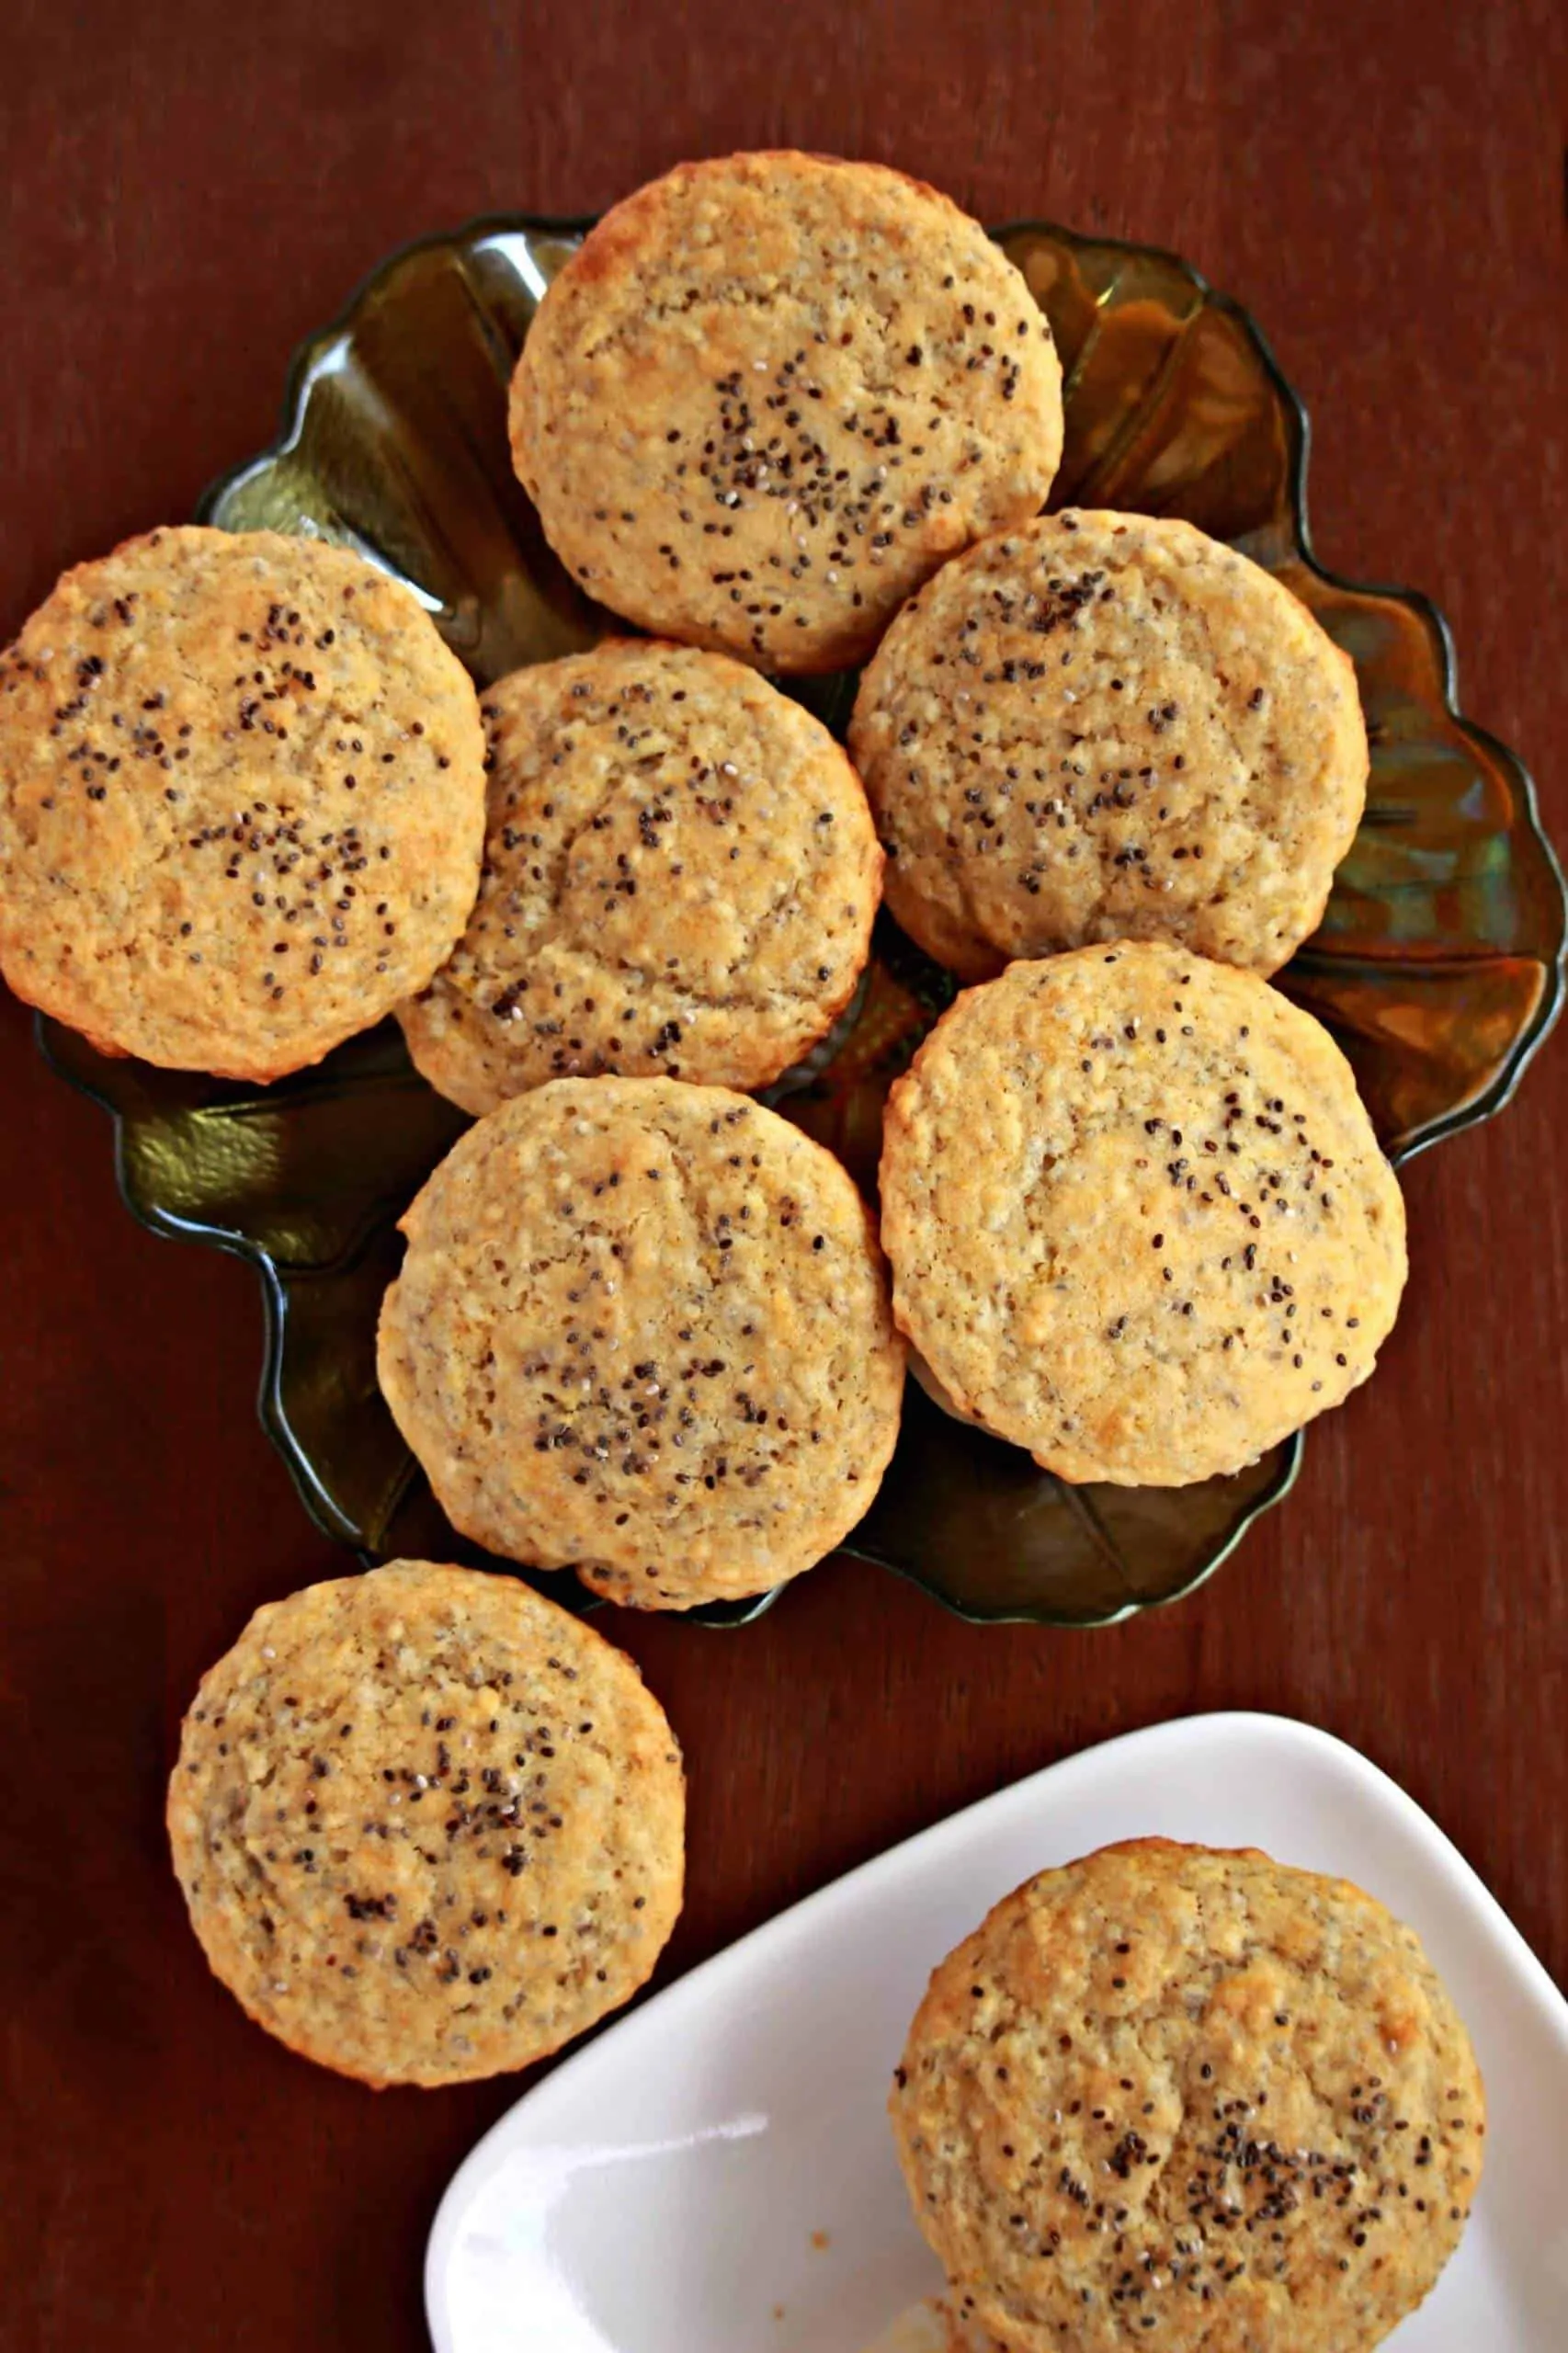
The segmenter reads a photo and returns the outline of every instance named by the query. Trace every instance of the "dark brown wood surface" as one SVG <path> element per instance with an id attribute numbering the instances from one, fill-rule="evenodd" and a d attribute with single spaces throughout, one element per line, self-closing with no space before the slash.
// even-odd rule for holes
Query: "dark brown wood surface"
<path id="1" fill-rule="evenodd" d="M 13 0 L 0 72 L 0 634 L 18 621 L 64 564 L 189 508 L 206 479 L 271 436 L 290 352 L 390 245 L 487 209 L 591 210 L 682 155 L 784 142 L 896 161 L 993 221 L 1031 212 L 1176 247 L 1253 307 L 1312 412 L 1319 553 L 1338 570 L 1425 585 L 1453 621 L 1468 708 L 1534 762 L 1549 819 L 1568 837 L 1562 616 L 1568 609 L 1568 17 L 1554 0 L 1456 0 L 1453 6 L 1079 0 L 1062 6 L 577 0 L 547 8 L 276 0 L 263 11 L 192 0 Z M 22 1009 L 0 1002 L 0 1869 L 4 2089 L 0 2343 L 18 2353 L 206 2347 L 269 2353 L 420 2347 L 423 2234 L 449 2171 L 519 2086 L 372 2096 L 283 2053 L 208 1979 L 165 1864 L 160 1803 L 179 1711 L 254 1605 L 345 1565 L 310 1528 L 253 1414 L 260 1326 L 253 1278 L 236 1264 L 149 1239 L 117 1201 L 107 1121 L 42 1070 Z M 664 1980 L 885 1845 L 1017 1776 L 1108 1734 L 1194 1710 L 1250 1705 L 1300 1715 L 1348 1738 L 1394 1775 L 1459 1842 L 1559 1979 L 1568 1977 L 1568 1047 L 1554 1045 L 1502 1118 L 1408 1170 L 1415 1276 L 1377 1380 L 1313 1437 L 1298 1492 L 1193 1600 L 1110 1632 L 967 1629 L 893 1577 L 838 1562 L 801 1581 L 762 1624 L 727 1636 L 665 1621 L 616 1625 L 671 1711 L 692 1768 L 690 1900 Z"/>

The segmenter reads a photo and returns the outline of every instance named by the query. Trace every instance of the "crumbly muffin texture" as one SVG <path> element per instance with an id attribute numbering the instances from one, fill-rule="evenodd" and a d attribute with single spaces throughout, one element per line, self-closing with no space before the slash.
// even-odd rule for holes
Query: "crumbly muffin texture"
<path id="1" fill-rule="evenodd" d="M 850 998 L 868 955 L 882 859 L 858 778 L 823 724 L 743 665 L 708 651 L 624 640 L 516 673 L 487 691 L 482 708 L 488 735 L 488 827 L 479 899 L 453 958 L 400 1016 L 415 1062 L 440 1091 L 476 1113 L 555 1076 L 606 1073 L 678 1077 L 745 1088 L 767 1086 L 824 1035 Z"/>
<path id="2" fill-rule="evenodd" d="M 945 2353 L 1009 2353 L 1009 2347 L 981 2326 L 974 2315 L 972 2300 L 960 2292 L 939 2302 L 936 2308 L 937 2317 L 942 2328 Z"/>
<path id="3" fill-rule="evenodd" d="M 1429 2290 L 1459 2240 L 1481 2177 L 1485 2120 L 1483 2087 L 1466 2030 L 1415 1934 L 1352 1884 L 1286 1868 L 1256 1852 L 1221 1853 L 1153 1839 L 1112 1847 L 1028 1881 L 938 1967 L 912 2028 L 889 2106 L 917 2222 L 949 2272 L 960 2344 L 996 2344 L 1014 2353 L 1118 2353 L 1147 2344 L 1188 2353 L 1368 2353 Z"/>
<path id="4" fill-rule="evenodd" d="M 1252 562 L 1183 521 L 1070 510 L 995 535 L 944 568 L 895 620 L 861 681 L 850 737 L 889 855 L 887 898 L 898 920 L 930 954 L 970 981 L 994 976 L 1008 961 L 1119 938 L 1176 939 L 1204 955 L 1270 974 L 1316 926 L 1364 808 L 1369 751 L 1352 664 L 1290 590 Z"/>
<path id="5" fill-rule="evenodd" d="M 1256 977 L 1165 946 L 1141 942 L 1012 965 L 1002 978 L 960 995 L 890 1096 L 881 1164 L 882 1227 L 900 1324 L 954 1404 L 1066 1480 L 1175 1486 L 1240 1469 L 1364 1381 L 1394 1319 L 1406 1271 L 1403 1200 L 1341 1053 L 1320 1025 Z"/>
<path id="6" fill-rule="evenodd" d="M 862 659 L 902 601 L 944 560 L 983 533 L 1039 511 L 1055 472 L 1062 441 L 1060 370 L 1048 326 L 1021 275 L 977 225 L 937 191 L 881 166 L 779 151 L 683 165 L 612 209 L 551 286 L 531 325 L 511 387 L 514 462 L 557 552 L 590 594 L 650 631 L 731 652 L 766 670 L 829 670 Z"/>
<path id="7" fill-rule="evenodd" d="M 662 1608 L 757 1593 L 810 1567 L 832 1550 L 870 1506 L 897 1436 L 904 1361 L 867 1210 L 834 1157 L 771 1111 L 731 1092 L 668 1079 L 554 1080 L 482 1120 L 442 1163 L 403 1220 L 409 1253 L 381 1312 L 379 1360 L 382 1392 L 453 1525 L 497 1552 L 539 1567 L 574 1567 L 589 1586 L 631 1606 Z"/>
<path id="8" fill-rule="evenodd" d="M 630 1997 L 651 1972 L 681 1906 L 685 1786 L 676 1740 L 632 1663 L 580 1621 L 511 1576 L 402 1561 L 366 1574 L 318 1585 L 263 1608 L 204 1679 L 186 1721 L 167 1804 L 174 1863 L 209 1963 L 254 2019 L 301 2055 L 371 2084 L 440 2085 L 519 2067 L 551 2052 Z"/>
<path id="9" fill-rule="evenodd" d="M 66 574 L 0 661 L 0 968 L 15 992 L 113 1052 L 243 1079 L 267 1080 L 312 1062 L 424 984 L 458 939 L 476 891 L 483 825 L 483 737 L 473 687 L 411 594 L 355 556 L 316 541 L 193 528 L 158 529 Z"/>

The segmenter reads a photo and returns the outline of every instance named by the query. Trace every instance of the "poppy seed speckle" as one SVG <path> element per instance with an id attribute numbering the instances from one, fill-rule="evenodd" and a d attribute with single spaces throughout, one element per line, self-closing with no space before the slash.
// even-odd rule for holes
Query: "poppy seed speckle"
<path id="1" fill-rule="evenodd" d="M 513 457 L 554 545 L 592 592 L 653 631 L 724 648 L 767 670 L 841 667 L 866 653 L 894 609 L 955 548 L 1040 508 L 1061 448 L 1060 371 L 1048 327 L 1010 261 L 948 199 L 880 166 L 775 153 L 683 165 L 614 208 L 551 285 L 525 344 L 510 400 Z M 645 420 L 629 421 L 619 393 L 630 368 L 655 386 Z"/>

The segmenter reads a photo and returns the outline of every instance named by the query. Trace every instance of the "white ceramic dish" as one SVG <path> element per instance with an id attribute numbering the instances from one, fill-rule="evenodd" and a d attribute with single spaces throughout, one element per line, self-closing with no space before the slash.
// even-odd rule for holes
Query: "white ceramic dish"
<path id="1" fill-rule="evenodd" d="M 997 1898 L 1033 1871 L 1121 1837 L 1157 1834 L 1221 1846 L 1258 1845 L 1284 1860 L 1356 1880 L 1418 1929 L 1471 2029 L 1487 2085 L 1490 2120 L 1484 2180 L 1464 2243 L 1431 2298 L 1389 2341 L 1400 2353 L 1560 2353 L 1568 2340 L 1568 2005 L 1467 1863 L 1412 1800 L 1358 1753 L 1303 1724 L 1259 1714 L 1212 1714 L 1133 1733 L 1066 1760 L 931 1828 L 810 1898 L 676 1983 L 557 2069 L 499 2120 L 454 2177 L 436 2220 L 426 2260 L 427 2311 L 437 2353 L 914 2353 L 931 2340 L 917 2308 L 941 2281 L 911 2222 L 883 2115 L 889 2078 L 930 1967 Z"/>

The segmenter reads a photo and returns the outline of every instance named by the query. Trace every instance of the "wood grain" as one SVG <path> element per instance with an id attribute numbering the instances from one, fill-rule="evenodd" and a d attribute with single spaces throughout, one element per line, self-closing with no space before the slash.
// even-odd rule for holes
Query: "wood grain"
<path id="1" fill-rule="evenodd" d="M 1185 9 L 1153 1 L 738 9 L 728 0 L 398 8 L 380 0 L 277 0 L 265 11 L 22 0 L 9 11 L 0 109 L 7 400 L 0 445 L 0 631 L 17 622 L 62 566 L 153 521 L 187 516 L 205 479 L 270 436 L 290 349 L 395 242 L 485 209 L 590 210 L 681 155 L 779 142 L 889 159 L 935 180 L 990 221 L 1032 212 L 1176 246 L 1254 308 L 1316 417 L 1313 509 L 1322 556 L 1346 573 L 1415 580 L 1446 606 L 1461 648 L 1469 709 L 1536 761 L 1548 816 L 1568 835 L 1558 617 L 1568 605 L 1568 252 L 1562 176 L 1568 17 L 1551 0 L 1280 9 L 1268 0 Z M 425 2229 L 449 2170 L 518 2086 L 372 2097 L 287 2057 L 207 1980 L 165 1865 L 159 1811 L 174 1726 L 198 1676 L 257 1601 L 342 1566 L 310 1529 L 253 1416 L 258 1309 L 243 1268 L 145 1237 L 116 1200 L 106 1123 L 43 1072 L 20 1008 L 0 1004 L 0 1526 L 6 1793 L 0 1810 L 6 2092 L 0 2344 L 22 2353 L 172 2347 L 402 2353 L 425 2342 L 417 2284 Z M 1568 1977 L 1568 1203 L 1557 1152 L 1568 1127 L 1568 1052 L 1555 1047 L 1501 1120 L 1407 1173 L 1415 1278 L 1378 1380 L 1313 1438 L 1299 1491 L 1199 1597 L 1097 1636 L 964 1628 L 898 1580 L 840 1562 L 800 1583 L 764 1623 L 729 1636 L 659 1622 L 623 1630 L 678 1725 L 693 1770 L 691 1898 L 666 1978 L 844 1868 L 1006 1779 L 1109 1733 L 1199 1708 L 1272 1707 L 1338 1732 L 1394 1774 L 1458 1840 L 1559 1978 Z"/>

